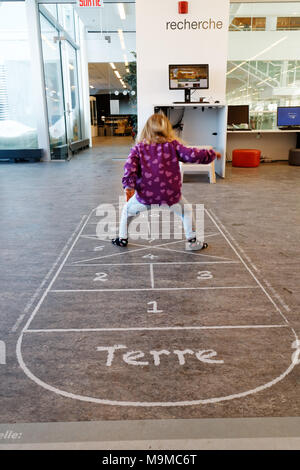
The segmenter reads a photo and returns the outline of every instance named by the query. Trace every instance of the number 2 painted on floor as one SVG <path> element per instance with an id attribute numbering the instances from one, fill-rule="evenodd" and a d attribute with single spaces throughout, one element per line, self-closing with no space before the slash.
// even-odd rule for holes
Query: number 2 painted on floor
<path id="1" fill-rule="evenodd" d="M 197 280 L 198 278 L 198 280 L 202 280 L 213 279 L 213 276 L 211 272 L 207 271 L 199 271 L 198 274 Z"/>
<path id="2" fill-rule="evenodd" d="M 105 273 L 96 273 L 96 277 L 94 278 L 94 282 L 97 281 L 106 282 L 108 280 L 107 277 L 108 275 Z"/>

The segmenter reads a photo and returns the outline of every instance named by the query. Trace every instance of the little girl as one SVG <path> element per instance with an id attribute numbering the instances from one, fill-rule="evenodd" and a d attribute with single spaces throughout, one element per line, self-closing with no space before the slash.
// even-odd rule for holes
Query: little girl
<path id="1" fill-rule="evenodd" d="M 221 154 L 212 150 L 199 149 L 186 147 L 179 142 L 170 122 L 164 114 L 154 114 L 148 120 L 141 134 L 139 141 L 132 149 L 124 167 L 124 176 L 122 181 L 128 203 L 124 206 L 121 218 L 119 237 L 112 240 L 113 244 L 122 247 L 126 247 L 128 243 L 128 226 L 132 219 L 141 212 L 151 209 L 151 205 L 167 205 L 171 211 L 182 217 L 187 242 L 186 249 L 191 250 L 201 250 L 209 246 L 201 240 L 197 240 L 193 223 L 192 210 L 186 206 L 183 213 L 183 201 L 181 193 L 181 176 L 179 162 L 209 164 L 216 158 L 221 158 Z"/>

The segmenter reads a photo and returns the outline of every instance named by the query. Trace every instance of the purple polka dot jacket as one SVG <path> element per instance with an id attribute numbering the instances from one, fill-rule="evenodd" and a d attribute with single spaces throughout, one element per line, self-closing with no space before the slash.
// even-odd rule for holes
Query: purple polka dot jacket
<path id="1" fill-rule="evenodd" d="M 212 150 L 201 149 L 186 147 L 174 139 L 174 141 L 160 144 L 155 143 L 150 145 L 142 142 L 132 148 L 124 167 L 124 175 L 122 182 L 124 188 L 132 188 L 136 190 L 136 197 L 139 202 L 146 205 L 157 204 L 159 205 L 166 204 L 170 206 L 177 203 L 181 198 L 181 178 L 179 162 L 187 163 L 210 164 L 216 157 L 216 153 Z"/>

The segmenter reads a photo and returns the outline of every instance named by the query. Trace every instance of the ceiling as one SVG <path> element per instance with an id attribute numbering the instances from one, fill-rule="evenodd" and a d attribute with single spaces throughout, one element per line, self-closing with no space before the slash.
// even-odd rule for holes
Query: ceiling
<path id="1" fill-rule="evenodd" d="M 77 7 L 75 8 L 79 16 L 86 28 L 87 41 L 97 41 L 96 46 L 98 51 L 102 50 L 104 52 L 96 55 L 102 57 L 102 62 L 98 62 L 89 63 L 89 84 L 95 88 L 90 88 L 90 94 L 92 95 L 116 91 L 125 90 L 108 62 L 104 62 L 103 58 L 112 57 L 122 57 L 125 51 L 129 61 L 133 58 L 130 53 L 132 49 L 124 51 L 121 46 L 118 30 L 122 29 L 127 49 L 128 43 L 126 40 L 127 35 L 132 37 L 136 29 L 136 7 L 135 2 L 129 0 L 118 3 L 113 3 L 105 2 L 103 8 L 83 8 Z M 126 67 L 124 62 L 117 62 L 114 64 L 122 77 L 126 74 Z M 119 6 L 121 4 L 121 11 Z"/>
<path id="2" fill-rule="evenodd" d="M 89 77 L 89 84 L 95 88 L 90 88 L 90 94 L 93 95 L 98 94 L 102 94 L 106 93 L 110 91 L 123 91 L 124 89 L 109 63 L 88 63 Z M 124 63 L 115 63 L 116 68 L 119 72 L 122 77 L 126 74 L 126 68 Z M 127 89 L 131 89 L 128 86 Z"/>
<path id="3" fill-rule="evenodd" d="M 121 3 L 104 4 L 103 8 L 92 7 L 86 8 L 75 7 L 78 14 L 88 31 L 116 31 L 119 29 L 123 29 L 123 31 L 136 31 L 136 7 L 135 3 L 119 2 Z M 125 16 L 121 19 L 119 8 L 119 4 L 123 7 Z"/>

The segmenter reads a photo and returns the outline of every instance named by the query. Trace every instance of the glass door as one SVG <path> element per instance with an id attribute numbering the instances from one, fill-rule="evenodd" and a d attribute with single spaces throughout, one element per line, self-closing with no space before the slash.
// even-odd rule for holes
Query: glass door
<path id="1" fill-rule="evenodd" d="M 42 45 L 44 69 L 48 115 L 50 146 L 51 152 L 55 146 L 56 147 L 67 143 L 67 134 L 65 112 L 63 77 L 62 74 L 60 45 L 56 39 L 59 35 L 59 31 L 42 15 L 40 15 Z"/>
<path id="2" fill-rule="evenodd" d="M 44 67 L 49 126 L 50 142 L 51 151 L 55 147 L 73 142 L 81 139 L 80 108 L 80 98 L 78 76 L 77 53 L 78 46 L 74 41 L 76 33 L 73 5 L 51 5 L 51 8 L 43 6 L 40 6 L 40 17 Z"/>
<path id="3" fill-rule="evenodd" d="M 81 139 L 80 113 L 79 92 L 78 79 L 76 50 L 68 41 L 62 41 L 61 44 L 62 53 L 63 75 L 65 103 L 66 110 L 65 108 L 68 141 L 71 142 L 76 141 Z"/>

